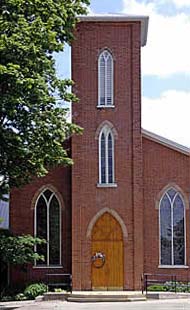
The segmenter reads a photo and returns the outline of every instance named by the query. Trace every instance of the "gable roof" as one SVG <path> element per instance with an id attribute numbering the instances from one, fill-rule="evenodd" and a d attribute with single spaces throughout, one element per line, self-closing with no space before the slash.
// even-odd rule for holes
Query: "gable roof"
<path id="1" fill-rule="evenodd" d="M 190 156 L 190 148 L 184 146 L 175 142 L 158 135 L 147 130 L 143 129 L 141 129 L 142 136 L 143 136 L 148 139 L 163 145 L 169 148 L 182 153 L 186 155 Z"/>

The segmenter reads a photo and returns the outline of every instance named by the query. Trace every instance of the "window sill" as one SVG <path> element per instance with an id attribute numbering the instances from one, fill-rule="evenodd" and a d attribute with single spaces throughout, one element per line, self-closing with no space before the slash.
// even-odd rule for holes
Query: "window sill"
<path id="1" fill-rule="evenodd" d="M 186 265 L 159 265 L 158 268 L 163 269 L 187 269 L 190 267 Z"/>
<path id="2" fill-rule="evenodd" d="M 97 187 L 100 188 L 116 188 L 117 186 L 117 184 L 115 183 L 97 183 Z"/>
<path id="3" fill-rule="evenodd" d="M 115 108 L 115 106 L 113 105 L 97 105 L 97 108 L 104 108 L 102 109 L 107 108 Z"/>
<path id="4" fill-rule="evenodd" d="M 64 266 L 57 265 L 53 266 L 53 265 L 48 266 L 43 265 L 39 266 L 33 266 L 33 269 L 62 269 L 63 267 Z"/>

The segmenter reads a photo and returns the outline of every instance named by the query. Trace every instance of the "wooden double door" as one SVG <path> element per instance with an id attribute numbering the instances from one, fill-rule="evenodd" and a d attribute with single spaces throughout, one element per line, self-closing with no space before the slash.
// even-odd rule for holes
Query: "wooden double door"
<path id="1" fill-rule="evenodd" d="M 95 253 L 100 253 L 105 257 L 105 261 L 101 262 L 101 258 L 99 258 L 95 261 L 92 260 L 92 290 L 122 290 L 123 288 L 124 271 L 123 264 L 123 236 L 120 224 L 118 222 L 112 215 L 106 212 L 98 219 L 93 228 L 92 233 L 92 257 L 95 257 Z"/>

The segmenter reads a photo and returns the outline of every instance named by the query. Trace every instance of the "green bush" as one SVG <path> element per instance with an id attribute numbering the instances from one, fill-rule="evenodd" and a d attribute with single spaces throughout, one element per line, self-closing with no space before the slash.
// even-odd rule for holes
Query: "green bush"
<path id="1" fill-rule="evenodd" d="M 148 291 L 158 291 L 177 292 L 190 292 L 190 282 L 188 283 L 178 282 L 172 281 L 168 281 L 163 284 L 164 285 L 158 284 L 152 285 L 148 287 Z"/>
<path id="2" fill-rule="evenodd" d="M 14 296 L 16 297 L 14 299 L 17 301 L 27 300 L 27 297 L 22 293 L 20 293 Z"/>
<path id="3" fill-rule="evenodd" d="M 46 291 L 47 293 L 47 286 L 43 283 L 33 283 L 35 284 L 30 284 L 24 291 L 24 295 L 25 295 L 27 299 L 34 299 L 38 296 L 44 294 Z"/>
<path id="4" fill-rule="evenodd" d="M 174 292 L 174 291 L 179 292 L 189 292 L 190 290 L 190 283 L 176 282 L 178 281 L 174 282 L 176 281 L 167 281 L 164 285 L 167 291 Z"/>
<path id="5" fill-rule="evenodd" d="M 0 300 L 3 301 L 11 301 L 15 300 L 15 296 L 20 293 L 24 291 L 23 290 L 21 287 L 17 286 L 16 288 L 12 287 L 3 287 L 5 288 L 1 291 L 0 296 Z"/>
<path id="6" fill-rule="evenodd" d="M 55 287 L 54 292 L 63 292 L 65 291 L 61 288 L 56 288 Z"/>
<path id="7" fill-rule="evenodd" d="M 8 295 L 4 295 L 6 296 L 3 296 L 0 300 L 4 302 L 10 301 L 14 301 L 14 296 Z"/>
<path id="8" fill-rule="evenodd" d="M 156 284 L 154 285 L 152 285 L 148 287 L 148 291 L 166 291 L 166 289 L 164 285 Z"/>

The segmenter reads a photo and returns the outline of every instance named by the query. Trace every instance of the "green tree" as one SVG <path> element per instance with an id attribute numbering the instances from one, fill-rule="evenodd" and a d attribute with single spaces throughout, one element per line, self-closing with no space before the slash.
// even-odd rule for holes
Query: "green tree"
<path id="1" fill-rule="evenodd" d="M 12 265 L 22 265 L 28 263 L 34 263 L 34 260 L 44 260 L 44 257 L 35 252 L 34 251 L 34 245 L 45 243 L 46 241 L 42 239 L 33 237 L 29 235 L 14 236 L 7 231 L 5 232 L 0 230 L 0 265 L 3 261 L 3 263 L 8 263 Z"/>
<path id="2" fill-rule="evenodd" d="M 68 123 L 66 119 L 67 109 L 63 108 L 63 101 L 75 101 L 76 97 L 70 92 L 71 80 L 61 80 L 56 75 L 53 53 L 63 51 L 65 43 L 71 43 L 73 36 L 73 30 L 77 21 L 77 15 L 85 14 L 90 0 L 1 0 L 0 13 L 0 185 L 0 198 L 7 192 L 8 188 L 17 187 L 29 182 L 35 176 L 44 176 L 50 167 L 61 164 L 71 164 L 72 162 L 63 146 L 63 142 L 67 136 L 80 131 L 80 128 L 73 124 Z"/>

